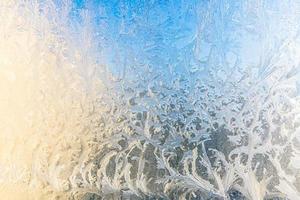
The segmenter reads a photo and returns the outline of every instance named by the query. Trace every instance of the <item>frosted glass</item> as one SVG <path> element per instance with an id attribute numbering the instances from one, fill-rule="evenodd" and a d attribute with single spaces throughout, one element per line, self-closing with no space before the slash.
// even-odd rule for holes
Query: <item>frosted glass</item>
<path id="1" fill-rule="evenodd" d="M 300 31 L 300 2 L 288 0 L 164 0 L 101 0 L 97 1 L 71 0 L 1 0 L 0 5 L 0 194 L 5 199 L 19 200 L 48 199 L 88 200 L 97 199 L 139 199 L 202 200 L 215 199 L 242 200 L 300 199 L 300 101 L 299 97 Z"/>

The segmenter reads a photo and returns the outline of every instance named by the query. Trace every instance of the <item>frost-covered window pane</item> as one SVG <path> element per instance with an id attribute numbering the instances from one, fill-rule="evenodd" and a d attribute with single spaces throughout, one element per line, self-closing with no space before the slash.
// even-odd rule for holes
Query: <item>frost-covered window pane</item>
<path id="1" fill-rule="evenodd" d="M 284 199 L 295 200 L 300 199 L 300 75 L 300 2 L 288 0 L 101 0 L 96 1 L 80 0 L 0 0 L 0 195 L 5 199 L 85 199 L 167 199 L 174 200 L 197 199 L 236 199 L 259 200 Z"/>

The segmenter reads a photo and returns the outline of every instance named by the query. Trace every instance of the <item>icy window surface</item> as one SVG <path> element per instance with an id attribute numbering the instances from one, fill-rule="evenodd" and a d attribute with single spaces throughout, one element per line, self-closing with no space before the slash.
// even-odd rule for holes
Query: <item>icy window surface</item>
<path id="1" fill-rule="evenodd" d="M 102 0 L 98 1 L 70 0 L 1 0 L 0 6 L 0 177 L 1 195 L 10 199 L 86 199 L 168 199 L 173 200 L 198 199 L 259 200 L 284 199 L 295 200 L 300 199 L 300 115 L 299 86 L 300 54 L 300 2 L 287 0 L 137 0 Z"/>

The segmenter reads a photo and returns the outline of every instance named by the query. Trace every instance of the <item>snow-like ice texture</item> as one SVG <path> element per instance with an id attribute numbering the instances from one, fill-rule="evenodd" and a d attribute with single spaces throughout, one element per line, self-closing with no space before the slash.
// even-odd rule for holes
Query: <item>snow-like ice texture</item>
<path id="1" fill-rule="evenodd" d="M 108 0 L 90 1 L 48 0 L 0 0 L 0 193 L 2 199 L 114 199 L 168 199 L 172 200 L 197 199 L 245 199 L 254 200 L 286 199 L 295 200 L 300 199 L 300 103 L 299 98 L 300 26 L 300 0 L 171 0 L 167 1 L 145 0 Z"/>

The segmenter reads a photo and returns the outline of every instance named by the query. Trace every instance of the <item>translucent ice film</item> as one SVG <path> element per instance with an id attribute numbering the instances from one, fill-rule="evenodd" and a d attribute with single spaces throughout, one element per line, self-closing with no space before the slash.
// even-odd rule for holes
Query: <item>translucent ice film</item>
<path id="1" fill-rule="evenodd" d="M 0 0 L 0 199 L 7 200 L 214 200 L 300 200 L 300 0 Z"/>

